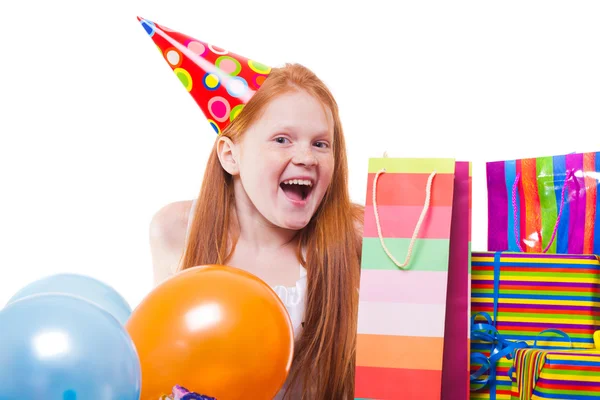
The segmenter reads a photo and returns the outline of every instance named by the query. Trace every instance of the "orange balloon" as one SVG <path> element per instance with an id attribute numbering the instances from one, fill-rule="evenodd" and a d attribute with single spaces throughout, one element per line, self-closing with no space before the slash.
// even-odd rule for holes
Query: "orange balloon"
<path id="1" fill-rule="evenodd" d="M 148 295 L 133 312 L 125 325 L 135 344 L 141 362 L 142 380 L 141 400 L 157 400 L 161 395 L 170 394 L 174 385 L 181 385 L 190 390 L 222 400 L 253 399 L 272 400 L 283 385 L 290 371 L 294 348 L 293 329 L 289 315 L 284 305 L 272 288 L 256 276 L 236 268 L 217 265 L 208 265 L 187 269 L 163 282 Z"/>

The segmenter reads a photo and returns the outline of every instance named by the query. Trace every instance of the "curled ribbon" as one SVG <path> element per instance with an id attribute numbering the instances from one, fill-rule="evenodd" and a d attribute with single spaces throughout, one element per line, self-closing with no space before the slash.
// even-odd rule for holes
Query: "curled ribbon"
<path id="1" fill-rule="evenodd" d="M 471 391 L 478 391 L 484 388 L 490 383 L 495 381 L 497 375 L 496 366 L 499 360 L 505 357 L 510 361 L 514 358 L 516 350 L 522 348 L 539 348 L 538 340 L 541 335 L 548 333 L 555 333 L 569 341 L 571 346 L 567 347 L 552 347 L 555 348 L 572 348 L 572 343 L 570 337 L 565 332 L 555 329 L 548 329 L 540 332 L 532 344 L 526 341 L 520 340 L 511 340 L 504 338 L 502 334 L 495 328 L 493 318 L 488 313 L 482 312 L 472 315 L 471 322 L 471 339 L 490 344 L 490 357 L 480 352 L 471 353 L 471 364 L 481 364 L 480 368 L 470 375 L 470 383 L 481 386 L 476 388 L 471 387 Z M 495 400 L 495 387 L 490 387 L 490 399 Z M 514 366 L 508 370 L 508 376 L 512 376 Z M 486 322 L 475 322 L 478 317 L 483 318 Z"/>

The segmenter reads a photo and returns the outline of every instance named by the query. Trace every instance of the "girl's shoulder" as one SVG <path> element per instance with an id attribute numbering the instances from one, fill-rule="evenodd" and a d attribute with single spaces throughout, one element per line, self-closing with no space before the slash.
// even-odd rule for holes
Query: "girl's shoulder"
<path id="1" fill-rule="evenodd" d="M 154 272 L 155 284 L 160 282 L 175 272 L 185 247 L 189 215 L 192 207 L 193 200 L 184 200 L 170 203 L 160 208 L 152 217 L 150 224 L 149 231 L 150 247 Z"/>
<path id="2" fill-rule="evenodd" d="M 185 233 L 187 229 L 190 212 L 192 208 L 193 200 L 187 200 L 169 203 L 158 210 L 153 216 L 150 223 L 150 237 L 156 239 L 156 242 L 166 245 L 172 245 L 181 246 L 182 239 L 185 242 Z"/>

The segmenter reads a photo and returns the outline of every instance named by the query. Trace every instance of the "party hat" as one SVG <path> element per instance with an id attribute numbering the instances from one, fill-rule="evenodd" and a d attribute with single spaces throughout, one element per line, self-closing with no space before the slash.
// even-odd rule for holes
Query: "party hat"
<path id="1" fill-rule="evenodd" d="M 159 49 L 166 61 L 189 93 L 199 106 L 215 131 L 220 134 L 242 110 L 245 105 L 260 87 L 271 72 L 271 67 L 178 32 L 144 18 L 138 17 L 140 23 Z"/>

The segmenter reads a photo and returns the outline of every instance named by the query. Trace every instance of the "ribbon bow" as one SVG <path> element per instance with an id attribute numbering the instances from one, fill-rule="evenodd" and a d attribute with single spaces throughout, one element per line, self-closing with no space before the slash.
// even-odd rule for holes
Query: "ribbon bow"
<path id="1" fill-rule="evenodd" d="M 539 348 L 538 339 L 543 335 L 547 333 L 554 333 L 564 338 L 570 343 L 570 347 L 555 347 L 556 349 L 563 348 L 569 349 L 573 346 L 570 337 L 563 331 L 556 329 L 549 329 L 541 331 L 535 339 L 533 344 L 523 340 L 508 340 L 495 328 L 493 318 L 487 313 L 481 312 L 472 316 L 471 321 L 471 340 L 476 340 L 490 344 L 490 357 L 480 352 L 471 353 L 471 363 L 481 364 L 481 367 L 475 372 L 470 375 L 470 382 L 481 386 L 470 391 L 477 391 L 483 389 L 490 383 L 494 382 L 497 375 L 496 366 L 499 360 L 505 357 L 509 360 L 514 359 L 516 349 L 524 348 Z M 490 387 L 490 398 L 494 400 L 496 396 L 495 390 L 495 386 Z M 514 370 L 514 365 L 508 370 L 508 376 L 511 377 Z M 475 322 L 478 317 L 483 318 L 486 322 Z M 482 378 L 486 373 L 488 375 Z"/>

